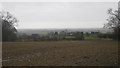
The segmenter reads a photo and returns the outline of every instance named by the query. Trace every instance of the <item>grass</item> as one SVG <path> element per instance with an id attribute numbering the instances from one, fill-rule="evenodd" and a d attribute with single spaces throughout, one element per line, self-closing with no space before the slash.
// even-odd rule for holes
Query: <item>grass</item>
<path id="1" fill-rule="evenodd" d="M 65 36 L 66 39 L 75 39 L 77 37 L 73 36 Z"/>
<path id="2" fill-rule="evenodd" d="M 84 36 L 84 39 L 87 40 L 95 40 L 100 39 L 96 36 Z"/>
<path id="3" fill-rule="evenodd" d="M 100 38 L 96 36 L 84 36 L 84 39 L 87 40 L 113 40 L 110 38 Z"/>
<path id="4" fill-rule="evenodd" d="M 117 55 L 118 57 L 117 51 L 118 53 L 117 46 L 117 42 L 115 41 L 106 41 L 101 40 L 97 41 L 54 41 L 34 42 L 3 42 L 3 61 L 3 66 L 116 66 L 117 64 L 117 59 L 118 61 Z"/>

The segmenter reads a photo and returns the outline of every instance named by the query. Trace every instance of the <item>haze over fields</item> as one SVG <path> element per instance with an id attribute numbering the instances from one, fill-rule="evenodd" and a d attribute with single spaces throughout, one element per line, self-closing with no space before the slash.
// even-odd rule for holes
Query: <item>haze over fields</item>
<path id="1" fill-rule="evenodd" d="M 110 32 L 108 33 L 114 32 L 110 29 L 98 28 L 85 28 L 87 29 L 83 28 L 76 28 L 78 29 L 73 28 L 69 29 L 71 28 L 67 29 L 64 29 L 59 28 L 55 29 L 18 29 L 19 34 L 20 33 L 24 33 L 29 35 L 33 34 L 37 34 L 44 35 L 49 34 L 47 33 L 58 31 L 56 32 L 65 31 L 67 30 L 67 32 L 74 32 L 78 31 L 83 32 L 98 32 L 105 33 Z"/>

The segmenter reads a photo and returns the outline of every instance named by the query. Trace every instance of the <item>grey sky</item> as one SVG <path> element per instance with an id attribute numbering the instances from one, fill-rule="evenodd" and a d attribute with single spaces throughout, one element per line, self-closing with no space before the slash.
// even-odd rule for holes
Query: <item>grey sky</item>
<path id="1" fill-rule="evenodd" d="M 2 3 L 2 9 L 6 11 L 8 11 L 15 16 L 19 20 L 18 24 L 18 28 L 102 28 L 104 23 L 107 23 L 106 19 L 108 18 L 107 10 L 110 8 L 117 9 L 118 7 L 118 6 L 117 2 L 30 2 L 22 2 L 16 3 L 18 2 L 13 3 L 7 2 L 9 3 L 6 2 Z"/>

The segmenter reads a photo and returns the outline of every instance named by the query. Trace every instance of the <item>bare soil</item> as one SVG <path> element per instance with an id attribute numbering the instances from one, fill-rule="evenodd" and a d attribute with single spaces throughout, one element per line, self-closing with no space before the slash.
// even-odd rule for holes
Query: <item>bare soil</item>
<path id="1" fill-rule="evenodd" d="M 2 65 L 5 66 L 116 66 L 118 63 L 118 45 L 116 41 L 51 41 L 47 42 L 47 41 L 45 42 L 3 42 L 2 51 Z"/>

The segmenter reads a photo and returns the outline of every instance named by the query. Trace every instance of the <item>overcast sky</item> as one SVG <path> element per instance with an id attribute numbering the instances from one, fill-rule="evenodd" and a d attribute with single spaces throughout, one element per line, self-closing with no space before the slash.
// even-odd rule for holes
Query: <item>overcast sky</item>
<path id="1" fill-rule="evenodd" d="M 2 9 L 6 11 L 8 11 L 13 15 L 19 20 L 18 24 L 18 28 L 21 29 L 27 28 L 25 29 L 34 28 L 34 29 L 41 28 L 102 28 L 104 23 L 107 23 L 106 19 L 108 18 L 107 10 L 110 8 L 113 8 L 114 10 L 118 8 L 118 6 L 117 2 L 20 2 L 22 3 L 18 2 L 19 3 L 15 2 L 6 2 L 2 3 Z"/>

